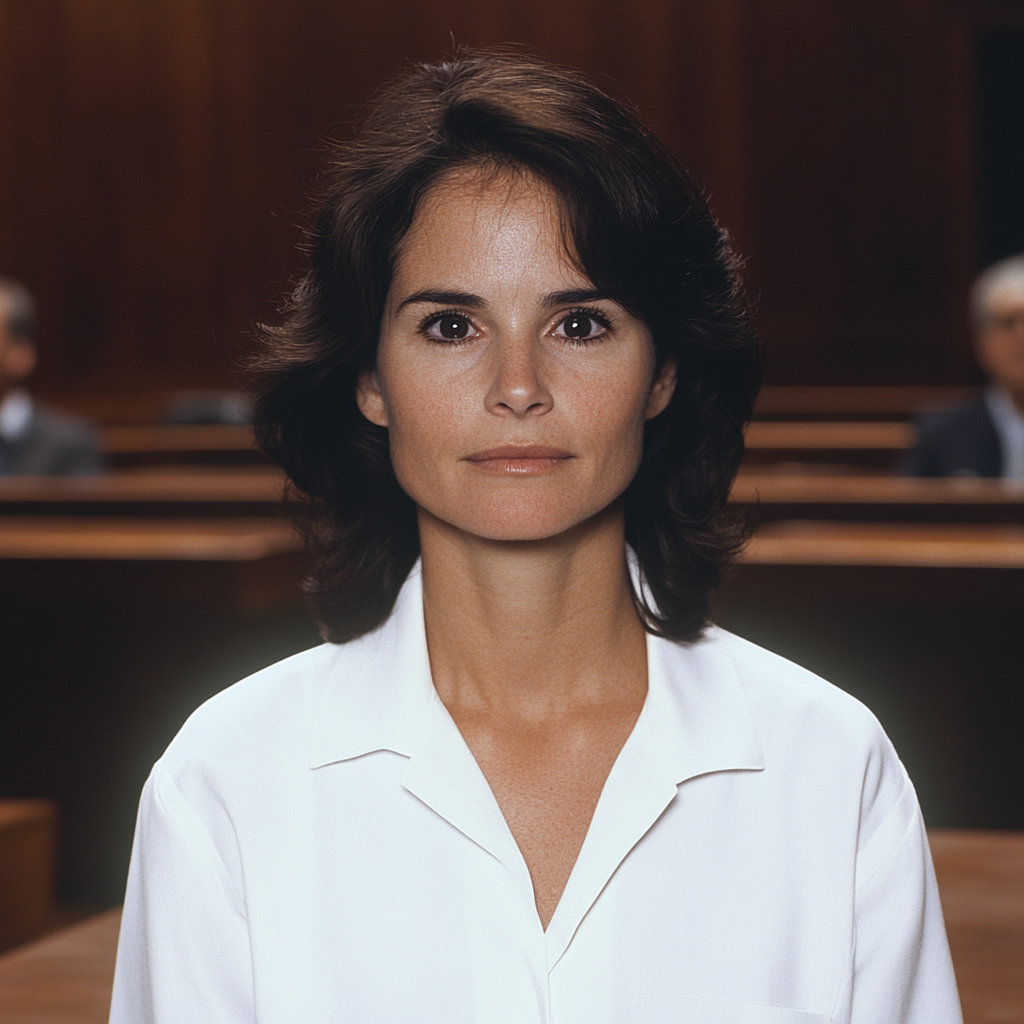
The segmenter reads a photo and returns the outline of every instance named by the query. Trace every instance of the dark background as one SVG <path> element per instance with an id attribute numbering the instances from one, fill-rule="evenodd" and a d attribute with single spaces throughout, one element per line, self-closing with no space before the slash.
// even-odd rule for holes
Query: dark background
<path id="1" fill-rule="evenodd" d="M 980 251 L 984 262 L 988 263 L 1024 250 L 1024 28 L 1014 31 L 1005 29 L 981 33 L 978 44 L 978 120 L 980 207 Z"/>
<path id="2" fill-rule="evenodd" d="M 269 316 L 296 270 L 299 210 L 328 137 L 346 137 L 361 105 L 381 82 L 410 60 L 439 60 L 455 42 L 476 45 L 513 41 L 584 70 L 611 91 L 633 100 L 707 189 L 713 205 L 748 259 L 748 281 L 760 304 L 770 382 L 791 384 L 966 383 L 976 382 L 964 307 L 968 284 L 981 263 L 1024 247 L 1024 88 L 1021 84 L 1024 4 L 901 0 L 1 0 L 0 22 L 0 273 L 24 279 L 40 299 L 43 357 L 35 388 L 51 395 L 227 385 L 248 344 L 247 325 Z"/>

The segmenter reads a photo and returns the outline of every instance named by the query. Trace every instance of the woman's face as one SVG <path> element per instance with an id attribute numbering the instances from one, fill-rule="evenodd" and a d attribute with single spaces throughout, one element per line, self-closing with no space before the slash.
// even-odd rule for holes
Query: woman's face
<path id="1" fill-rule="evenodd" d="M 602 294 L 565 255 L 558 200 L 552 190 L 532 177 L 466 172 L 450 176 L 423 199 L 402 245 L 383 315 L 377 369 L 361 376 L 358 403 L 366 418 L 389 429 L 391 457 L 399 483 L 423 511 L 473 535 L 496 540 L 534 540 L 552 537 L 596 515 L 617 499 L 634 477 L 641 456 L 644 422 L 664 410 L 674 389 L 674 367 L 668 364 L 655 380 L 655 353 L 647 326 Z"/>

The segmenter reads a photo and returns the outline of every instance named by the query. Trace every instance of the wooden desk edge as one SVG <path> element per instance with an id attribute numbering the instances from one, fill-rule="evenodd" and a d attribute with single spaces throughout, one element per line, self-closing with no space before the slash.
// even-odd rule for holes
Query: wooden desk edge
<path id="1" fill-rule="evenodd" d="M 303 541 L 287 522 L 277 519 L 251 518 L 212 520 L 175 519 L 167 520 L 120 518 L 9 518 L 0 518 L 0 559 L 27 560 L 198 561 L 251 562 L 281 554 L 297 553 L 303 551 Z"/>

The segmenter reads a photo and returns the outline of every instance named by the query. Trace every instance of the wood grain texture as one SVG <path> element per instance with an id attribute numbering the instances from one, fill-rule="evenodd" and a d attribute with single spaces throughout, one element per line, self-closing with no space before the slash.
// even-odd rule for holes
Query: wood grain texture
<path id="1" fill-rule="evenodd" d="M 41 935 L 52 919 L 56 848 L 57 806 L 50 800 L 20 800 L 0 799 L 0 951 Z"/>
<path id="2" fill-rule="evenodd" d="M 903 524 L 779 521 L 764 526 L 754 535 L 741 557 L 743 563 L 773 565 L 864 566 L 995 569 L 1024 570 L 1024 528 L 980 525 Z"/>
<path id="3" fill-rule="evenodd" d="M 256 446 L 252 426 L 237 424 L 181 424 L 151 423 L 109 425 L 99 429 L 100 442 L 107 467 L 117 469 L 156 466 L 176 467 L 206 465 L 225 466 L 267 464 L 271 461 Z"/>
<path id="4" fill-rule="evenodd" d="M 246 452 L 255 448 L 252 427 L 237 425 L 205 424 L 199 425 L 169 424 L 111 425 L 100 430 L 102 449 L 107 453 L 131 453 L 170 452 L 185 455 L 195 452 L 219 451 L 228 452 Z"/>
<path id="5" fill-rule="evenodd" d="M 42 359 L 36 388 L 52 395 L 226 385 L 251 344 L 251 326 L 270 316 L 299 269 L 296 225 L 327 137 L 347 138 L 361 106 L 385 80 L 411 60 L 439 60 L 456 44 L 518 43 L 585 71 L 610 91 L 634 102 L 702 185 L 745 256 L 750 290 L 759 298 L 770 380 L 782 384 L 959 384 L 979 380 L 969 350 L 965 298 L 975 268 L 971 41 L 979 5 L 923 0 L 689 0 L 398 0 L 383 4 L 289 0 L 165 0 L 0 0 L 0 271 L 24 279 L 40 299 Z"/>
<path id="6" fill-rule="evenodd" d="M 254 561 L 278 554 L 299 551 L 303 548 L 301 539 L 286 521 L 278 519 L 217 519 L 136 520 L 132 519 L 7 517 L 0 520 L 0 559 L 231 561 Z"/>
<path id="7" fill-rule="evenodd" d="M 30 502 L 58 505 L 70 503 L 122 503 L 167 502 L 171 503 L 258 502 L 276 505 L 282 499 L 285 479 L 282 472 L 272 467 L 226 468 L 167 467 L 167 468 L 112 473 L 86 478 L 0 477 L 0 510 Z"/>
<path id="8" fill-rule="evenodd" d="M 6 1024 L 107 1024 L 121 911 L 115 909 L 0 957 L 0 1019 Z"/>
<path id="9" fill-rule="evenodd" d="M 906 450 L 914 443 L 914 431 L 910 425 L 900 422 L 771 422 L 755 421 L 746 429 L 745 442 L 747 449 L 820 449 L 842 451 L 861 449 Z"/>
<path id="10" fill-rule="evenodd" d="M 1024 1024 L 1024 833 L 1010 832 L 932 829 L 929 836 L 966 1024 Z"/>
<path id="11" fill-rule="evenodd" d="M 804 451 L 798 456 L 819 455 L 830 460 L 828 464 L 758 463 L 749 457 L 732 487 L 731 501 L 742 508 L 751 521 L 760 525 L 781 520 L 808 520 L 954 524 L 1024 525 L 1024 489 L 1017 482 L 972 478 L 950 479 L 915 479 L 865 474 L 860 476 L 854 466 L 837 464 L 841 452 Z M 776 457 L 784 452 L 762 452 Z"/>
<path id="12" fill-rule="evenodd" d="M 885 503 L 893 506 L 893 515 L 899 517 L 899 506 L 921 504 L 999 505 L 1011 508 L 1024 503 L 1024 487 L 1016 482 L 973 478 L 931 479 L 898 478 L 887 476 L 816 475 L 742 473 L 735 480 L 731 494 L 732 500 L 740 502 L 825 504 L 838 503 Z"/>
<path id="13" fill-rule="evenodd" d="M 768 384 L 760 390 L 755 404 L 754 417 L 787 419 L 801 417 L 819 419 L 861 417 L 871 419 L 908 419 L 925 409 L 939 405 L 955 404 L 976 399 L 980 393 L 980 388 L 964 385 L 935 386 L 921 385 L 778 385 Z"/>

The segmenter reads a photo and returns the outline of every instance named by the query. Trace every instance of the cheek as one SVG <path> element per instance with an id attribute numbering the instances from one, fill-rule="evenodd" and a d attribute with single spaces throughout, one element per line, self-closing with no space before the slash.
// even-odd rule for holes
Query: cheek
<path id="1" fill-rule="evenodd" d="M 604 505 L 613 500 L 628 486 L 639 468 L 643 449 L 648 378 L 642 369 L 631 374 L 615 372 L 579 384 L 572 392 L 562 396 L 565 421 L 569 424 L 575 446 L 582 456 L 586 469 L 577 482 L 581 486 L 576 496 L 588 504 Z"/>
<path id="2" fill-rule="evenodd" d="M 465 397 L 428 373 L 406 373 L 391 381 L 384 377 L 383 391 L 388 412 L 390 448 L 393 466 L 400 483 L 410 493 L 416 489 L 416 481 L 435 476 L 451 461 L 451 455 L 459 448 L 460 424 L 465 415 Z"/>
<path id="3" fill-rule="evenodd" d="M 610 460 L 621 466 L 621 470 L 631 478 L 638 468 L 642 453 L 645 421 L 644 413 L 646 393 L 638 395 L 621 395 L 622 400 L 604 406 L 595 429 L 595 435 Z"/>
<path id="4" fill-rule="evenodd" d="M 588 381 L 576 399 L 576 414 L 582 422 L 588 422 L 590 435 L 602 443 L 610 454 L 630 452 L 642 445 L 645 417 L 653 370 L 645 362 L 616 368 L 593 381 Z"/>

